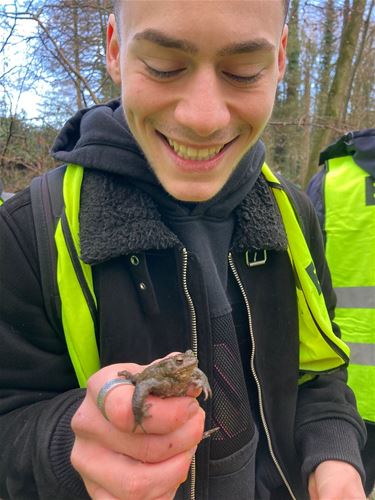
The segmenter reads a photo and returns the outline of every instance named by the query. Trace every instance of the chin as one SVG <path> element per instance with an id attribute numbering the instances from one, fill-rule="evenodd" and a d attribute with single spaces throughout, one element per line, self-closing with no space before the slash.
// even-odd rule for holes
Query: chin
<path id="1" fill-rule="evenodd" d="M 206 193 L 198 192 L 200 193 L 189 191 L 190 192 L 184 191 L 183 192 L 177 191 L 179 192 L 173 191 L 168 191 L 171 196 L 176 199 L 183 202 L 191 202 L 195 203 L 204 202 L 209 200 L 214 197 L 217 193 L 218 192 L 208 192 L 210 193 L 204 192 Z"/>
<path id="2" fill-rule="evenodd" d="M 222 179 L 200 180 L 196 179 L 168 179 L 165 177 L 157 176 L 161 184 L 170 195 L 177 200 L 185 202 L 202 202 L 207 201 L 214 197 L 222 188 L 225 183 Z"/>

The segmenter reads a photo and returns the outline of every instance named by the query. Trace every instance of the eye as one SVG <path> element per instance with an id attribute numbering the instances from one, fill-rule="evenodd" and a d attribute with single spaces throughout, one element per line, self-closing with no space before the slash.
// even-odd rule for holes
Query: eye
<path id="1" fill-rule="evenodd" d="M 143 60 L 146 69 L 150 75 L 159 79 L 167 79 L 172 78 L 177 75 L 184 71 L 184 68 L 180 68 L 175 70 L 171 70 L 165 71 L 157 69 L 151 66 L 145 62 Z"/>
<path id="2" fill-rule="evenodd" d="M 176 360 L 176 364 L 178 365 L 182 365 L 183 363 L 183 358 L 181 357 L 177 357 Z"/>
<path id="3" fill-rule="evenodd" d="M 225 77 L 237 83 L 244 85 L 248 85 L 252 84 L 256 82 L 261 78 L 263 72 L 262 70 L 257 73 L 253 75 L 247 76 L 245 76 L 239 75 L 224 71 L 222 72 Z"/>

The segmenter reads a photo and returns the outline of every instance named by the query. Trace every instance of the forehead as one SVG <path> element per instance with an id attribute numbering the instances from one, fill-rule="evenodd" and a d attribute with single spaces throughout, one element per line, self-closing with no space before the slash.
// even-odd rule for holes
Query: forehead
<path id="1" fill-rule="evenodd" d="M 154 31 L 185 41 L 187 46 L 209 50 L 212 46 L 216 51 L 222 47 L 254 38 L 268 40 L 271 45 L 275 45 L 275 40 L 279 38 L 282 32 L 284 16 L 284 0 L 155 0 L 124 0 L 121 4 L 120 29 L 125 38 L 129 42 L 140 38 L 140 33 Z"/>

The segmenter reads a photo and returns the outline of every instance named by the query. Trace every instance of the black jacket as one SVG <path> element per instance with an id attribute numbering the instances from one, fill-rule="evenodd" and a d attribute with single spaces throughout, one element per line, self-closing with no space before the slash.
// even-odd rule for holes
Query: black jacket
<path id="1" fill-rule="evenodd" d="M 69 457 L 73 439 L 69 421 L 85 394 L 79 387 L 67 351 L 62 328 L 53 328 L 47 317 L 43 301 L 29 188 L 2 205 L 0 212 L 0 365 L 0 497 L 16 499 L 70 499 L 87 497 L 83 484 L 70 464 Z M 278 211 L 265 181 L 261 176 L 235 212 L 236 224 L 231 252 L 234 264 L 250 305 L 254 343 L 247 348 L 255 350 L 255 372 L 261 389 L 254 393 L 257 400 L 260 394 L 272 446 L 282 471 L 298 499 L 306 498 L 306 485 L 302 481 L 322 460 L 335 459 L 351 462 L 363 475 L 359 449 L 364 444 L 364 426 L 356 411 L 352 393 L 346 385 L 346 370 L 340 370 L 328 375 L 322 375 L 298 388 L 299 339 L 294 275 L 285 248 L 285 238 Z M 82 255 L 93 264 L 95 291 L 98 302 L 97 335 L 102 365 L 120 362 L 147 363 L 172 351 L 183 351 L 191 347 L 192 314 L 183 287 L 184 252 L 181 243 L 165 224 L 153 198 L 118 173 L 100 171 L 98 161 L 87 181 L 102 187 L 90 201 L 89 183 L 85 188 L 86 198 L 81 201 L 96 212 L 81 232 Z M 201 269 L 194 255 L 187 254 L 187 285 L 196 310 L 200 367 L 210 378 L 212 374 L 212 349 L 210 319 L 207 309 L 207 298 Z M 335 300 L 324 256 L 321 235 L 313 208 L 304 195 L 290 186 L 301 210 L 303 225 L 331 317 L 334 309 Z M 197 456 L 197 499 L 209 499 L 207 488 L 210 439 L 199 445 Z M 79 134 L 80 121 L 77 117 L 64 128 L 62 142 L 68 137 L 79 154 L 87 155 L 88 145 Z M 246 265 L 245 253 L 267 248 L 266 265 L 251 268 Z M 202 403 L 207 413 L 207 428 L 211 428 L 211 402 Z M 141 263 L 135 267 L 130 257 L 136 253 Z M 99 139 L 94 146 L 100 150 L 106 147 Z M 105 110 L 107 119 L 117 104 Z M 185 499 L 188 489 L 185 485 L 181 493 Z M 64 152 L 69 162 L 69 149 Z M 254 383 L 254 373 L 248 376 Z"/>

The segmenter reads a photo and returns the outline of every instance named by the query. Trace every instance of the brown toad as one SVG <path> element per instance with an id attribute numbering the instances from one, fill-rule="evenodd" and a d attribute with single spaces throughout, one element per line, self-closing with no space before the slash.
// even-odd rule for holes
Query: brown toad
<path id="1" fill-rule="evenodd" d="M 125 370 L 118 372 L 118 375 L 126 378 L 136 386 L 132 398 L 132 406 L 135 422 L 134 431 L 138 425 L 145 431 L 142 424 L 144 418 L 149 416 L 148 410 L 151 405 L 145 402 L 146 397 L 151 394 L 164 398 L 176 396 L 182 396 L 186 395 L 188 388 L 192 386 L 202 389 L 205 399 L 212 396 L 211 389 L 207 377 L 198 367 L 198 361 L 192 350 L 188 350 L 184 353 L 180 353 L 161 360 L 149 366 L 139 373 L 133 374 Z"/>

